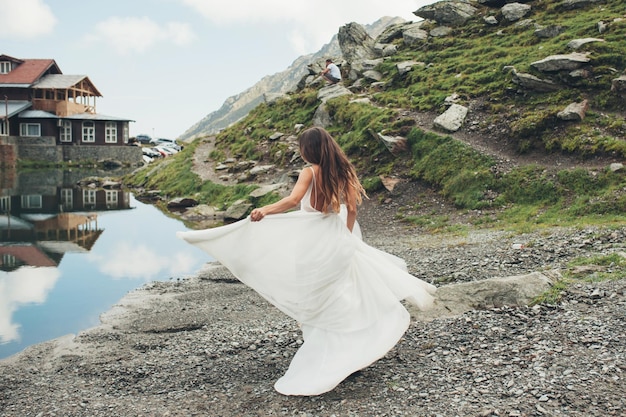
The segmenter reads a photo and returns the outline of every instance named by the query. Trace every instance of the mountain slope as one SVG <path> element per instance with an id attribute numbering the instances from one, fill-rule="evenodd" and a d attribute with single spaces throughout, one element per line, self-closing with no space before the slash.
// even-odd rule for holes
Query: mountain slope
<path id="1" fill-rule="evenodd" d="M 246 116 L 251 110 L 264 101 L 264 94 L 283 94 L 294 90 L 301 79 L 308 73 L 307 66 L 313 62 L 322 61 L 328 57 L 341 57 L 341 52 L 336 34 L 331 40 L 318 51 L 298 58 L 285 70 L 275 74 L 266 76 L 248 89 L 227 99 L 219 109 L 209 114 L 185 131 L 178 139 L 186 142 L 198 137 L 214 134 L 226 127 Z M 376 37 L 389 25 L 406 21 L 398 17 L 383 17 L 370 25 L 364 26 L 372 37 Z"/>

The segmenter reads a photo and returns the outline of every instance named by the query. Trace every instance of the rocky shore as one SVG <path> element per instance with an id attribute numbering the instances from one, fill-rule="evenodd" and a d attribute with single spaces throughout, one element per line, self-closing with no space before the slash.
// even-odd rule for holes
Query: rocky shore
<path id="1" fill-rule="evenodd" d="M 0 363 L 0 417 L 53 416 L 238 416 L 626 416 L 626 279 L 598 282 L 572 281 L 558 302 L 526 306 L 486 304 L 462 314 L 425 318 L 413 310 L 414 320 L 401 342 L 383 359 L 348 378 L 333 391 L 319 397 L 285 397 L 273 391 L 273 383 L 285 370 L 302 339 L 296 323 L 265 302 L 218 265 L 209 265 L 197 275 L 165 283 L 154 283 L 129 294 L 103 316 L 99 327 L 35 346 Z M 410 228 L 393 217 L 402 201 L 395 199 L 380 203 L 372 199 L 365 204 L 359 217 L 367 243 L 406 259 L 412 274 L 442 287 L 452 282 L 466 282 L 545 271 L 562 271 L 573 258 L 626 252 L 626 228 L 551 229 L 525 234 L 471 228 L 460 234 L 428 234 Z M 581 271 L 587 277 L 610 265 Z"/>

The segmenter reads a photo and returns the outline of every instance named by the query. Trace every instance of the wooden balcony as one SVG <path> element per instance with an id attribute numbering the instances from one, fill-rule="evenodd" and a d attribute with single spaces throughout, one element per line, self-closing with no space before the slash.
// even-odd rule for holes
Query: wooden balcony
<path id="1" fill-rule="evenodd" d="M 39 99 L 33 99 L 33 110 L 40 110 L 55 114 L 60 117 L 65 117 L 82 113 L 90 113 L 95 114 L 96 112 L 95 105 L 79 103 L 63 100 Z"/>

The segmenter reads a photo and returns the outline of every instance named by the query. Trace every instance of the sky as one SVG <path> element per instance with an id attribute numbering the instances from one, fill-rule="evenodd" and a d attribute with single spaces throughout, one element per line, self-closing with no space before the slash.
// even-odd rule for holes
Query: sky
<path id="1" fill-rule="evenodd" d="M 422 20 L 412 13 L 433 0 L 178 0 L 0 0 L 0 53 L 21 59 L 45 58 L 54 60 L 64 74 L 87 75 L 103 96 L 96 100 L 97 112 L 106 116 L 126 117 L 135 121 L 130 124 L 130 135 L 145 134 L 155 137 L 176 138 L 207 115 L 219 109 L 227 98 L 250 88 L 265 76 L 284 71 L 299 56 L 316 52 L 336 34 L 341 26 L 351 22 L 370 24 L 384 16 L 398 16 L 410 21 Z"/>

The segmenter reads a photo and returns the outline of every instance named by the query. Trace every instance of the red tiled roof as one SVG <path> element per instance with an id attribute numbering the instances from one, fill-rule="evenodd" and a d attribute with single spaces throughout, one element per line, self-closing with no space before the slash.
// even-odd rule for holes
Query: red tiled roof
<path id="1" fill-rule="evenodd" d="M 50 74 L 61 74 L 61 71 L 53 59 L 24 59 L 20 65 L 19 65 L 7 74 L 0 74 L 0 84 L 23 84 L 30 85 L 40 79 L 43 75 Z"/>
<path id="2" fill-rule="evenodd" d="M 20 260 L 26 264 L 31 266 L 44 267 L 56 266 L 57 264 L 40 249 L 35 246 L 29 245 L 19 245 L 4 246 L 0 246 L 0 255 L 9 254 Z"/>

